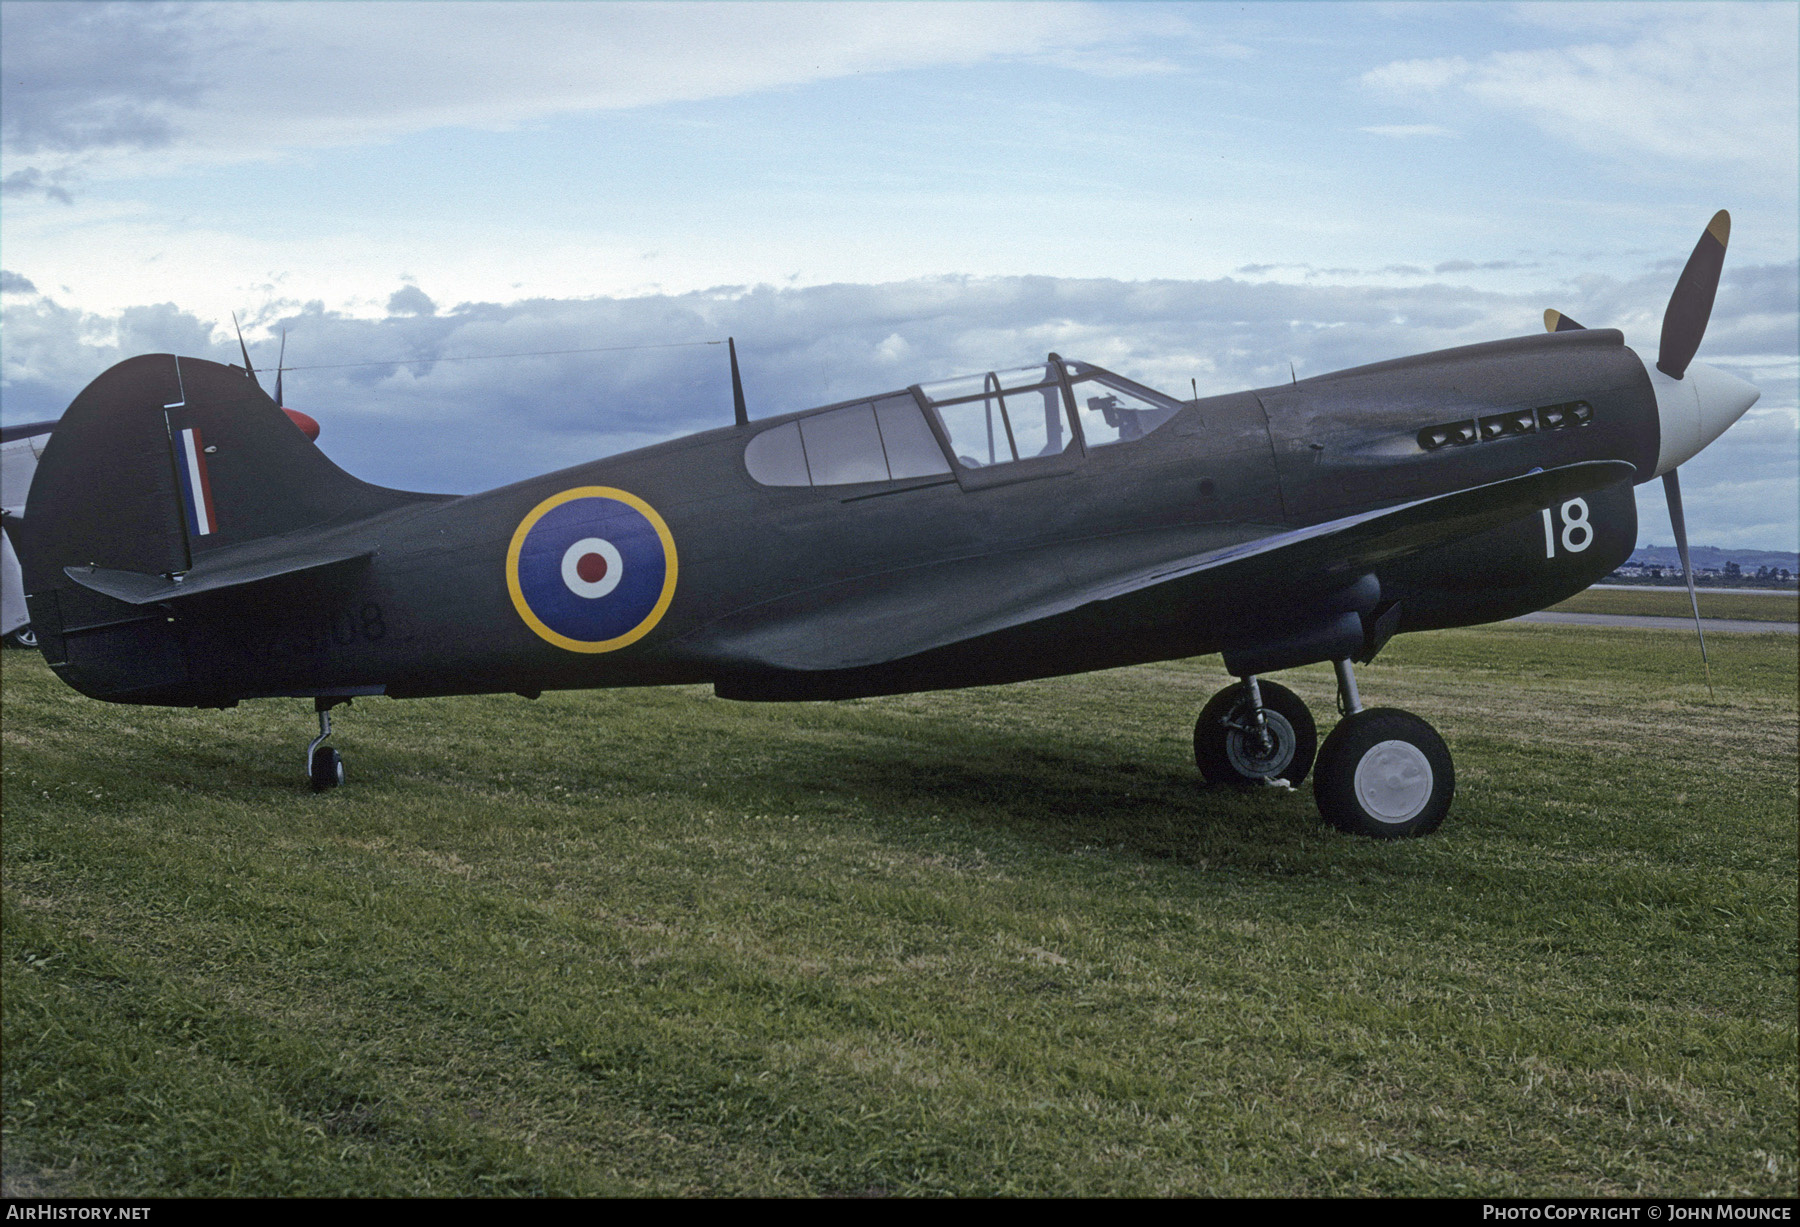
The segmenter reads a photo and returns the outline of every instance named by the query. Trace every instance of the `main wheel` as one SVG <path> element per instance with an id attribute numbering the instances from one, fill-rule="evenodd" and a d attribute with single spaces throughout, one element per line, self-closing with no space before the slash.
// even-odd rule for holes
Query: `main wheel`
<path id="1" fill-rule="evenodd" d="M 1328 736 L 1318 755 L 1314 798 L 1323 817 L 1343 832 L 1384 839 L 1423 835 L 1436 829 L 1449 811 L 1455 792 L 1454 767 L 1448 748 L 1433 727 L 1413 714 L 1393 708 L 1366 709 L 1345 717 Z"/>
<path id="2" fill-rule="evenodd" d="M 1317 746 L 1316 725 L 1304 701 L 1282 685 L 1259 680 L 1265 726 L 1259 735 L 1254 722 L 1247 683 L 1239 683 L 1222 690 L 1207 703 L 1196 722 L 1194 738 L 1195 761 L 1203 777 L 1211 784 L 1247 786 L 1284 778 L 1291 785 L 1299 785 L 1312 767 Z"/>
<path id="3" fill-rule="evenodd" d="M 327 791 L 344 783 L 344 766 L 342 757 L 336 749 L 328 746 L 320 746 L 313 753 L 310 766 L 311 787 L 315 791 Z"/>
<path id="4" fill-rule="evenodd" d="M 28 624 L 4 636 L 6 646 L 27 649 L 35 649 L 38 645 L 37 636 Z"/>

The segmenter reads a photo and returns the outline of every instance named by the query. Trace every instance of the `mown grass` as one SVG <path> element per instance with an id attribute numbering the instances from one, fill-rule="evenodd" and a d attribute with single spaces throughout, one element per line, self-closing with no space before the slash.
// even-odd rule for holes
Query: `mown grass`
<path id="1" fill-rule="evenodd" d="M 1591 588 L 1553 607 L 1557 611 L 1616 615 L 1691 618 L 1693 608 L 1685 588 L 1639 588 L 1633 589 Z M 1709 618 L 1792 623 L 1800 620 L 1800 595 L 1793 590 L 1771 590 L 1767 593 L 1721 593 L 1699 590 L 1697 597 L 1702 618 Z"/>
<path id="2" fill-rule="evenodd" d="M 35 656 L 6 653 L 4 682 L 4 1177 L 7 1194 L 1794 1194 L 1796 1183 L 1796 649 L 1791 635 L 1716 637 L 1713 702 L 1684 635 L 1514 625 L 1402 638 L 1360 675 L 1366 702 L 1414 709 L 1440 726 L 1459 758 L 1457 809 L 1436 837 L 1387 845 L 1335 835 L 1317 820 L 1308 791 L 1223 794 L 1197 786 L 1188 742 L 1194 711 L 1225 678 L 1213 658 L 996 689 L 819 705 L 736 705 L 697 688 L 415 702 L 362 701 L 337 720 L 350 786 L 314 797 L 299 776 L 309 706 L 272 700 L 221 713 L 107 707 L 64 690 Z M 1329 670 L 1282 675 L 1331 724 Z"/>

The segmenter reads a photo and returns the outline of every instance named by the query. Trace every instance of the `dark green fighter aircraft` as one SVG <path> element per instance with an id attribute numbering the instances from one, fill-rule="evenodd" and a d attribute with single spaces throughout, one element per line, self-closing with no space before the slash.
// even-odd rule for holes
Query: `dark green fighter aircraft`
<path id="1" fill-rule="evenodd" d="M 1712 307 L 1729 225 L 1721 211 L 1702 237 L 1667 306 L 1658 357 L 1642 360 L 1615 330 L 1586 330 L 1551 311 L 1551 332 L 1389 361 L 1260 390 L 1182 402 L 1090 364 L 1059 358 L 751 422 L 732 360 L 737 423 L 464 498 L 398 491 L 360 482 L 329 461 L 244 369 L 164 354 L 133 357 L 102 374 L 75 399 L 42 455 L 23 516 L 8 518 L 41 651 L 62 679 L 87 696 L 123 703 L 225 707 L 255 696 L 313 697 L 321 727 L 306 756 L 314 788 L 343 780 L 328 713 L 349 699 L 709 682 L 720 696 L 748 700 L 830 699 L 999 683 L 1217 652 L 1238 679 L 1204 706 L 1194 732 L 1198 768 L 1215 785 L 1314 779 L 1318 808 L 1341 829 L 1383 838 L 1428 832 L 1446 816 L 1455 789 L 1451 755 L 1429 724 L 1401 710 L 1363 707 L 1352 672 L 1397 633 L 1506 620 L 1574 595 L 1627 559 L 1637 537 L 1633 484 L 1663 476 L 1684 550 L 1676 470 L 1747 410 L 1759 392 L 1733 376 L 1692 362 Z M 1321 747 L 1307 706 L 1262 674 L 1325 660 L 1336 663 L 1343 717 Z"/>

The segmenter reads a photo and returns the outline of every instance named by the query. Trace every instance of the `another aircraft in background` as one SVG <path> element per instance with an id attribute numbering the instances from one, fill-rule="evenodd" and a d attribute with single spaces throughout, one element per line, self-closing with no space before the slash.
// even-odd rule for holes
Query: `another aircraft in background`
<path id="1" fill-rule="evenodd" d="M 56 423 L 51 421 L 0 427 L 0 508 L 8 518 L 22 515 L 38 460 Z M 21 569 L 9 536 L 0 532 L 0 633 L 8 646 L 32 648 L 38 645 L 31 628 L 23 591 Z"/>
<path id="2" fill-rule="evenodd" d="M 751 422 L 732 353 L 736 424 L 462 498 L 385 489 L 351 478 L 298 432 L 245 368 L 168 355 L 137 356 L 106 371 L 75 399 L 45 450 L 17 536 L 34 627 L 50 666 L 80 692 L 110 701 L 212 707 L 268 695 L 313 697 L 321 727 L 306 756 L 315 788 L 343 780 L 328 713 L 349 699 L 703 682 L 736 700 L 826 699 L 1000 683 L 1217 652 L 1238 679 L 1204 706 L 1194 730 L 1197 766 L 1215 784 L 1313 779 L 1320 812 L 1343 830 L 1384 838 L 1432 831 L 1451 808 L 1455 769 L 1442 737 L 1414 714 L 1362 705 L 1353 670 L 1399 633 L 1506 619 L 1562 601 L 1619 566 L 1638 539 L 1633 484 L 1663 477 L 1678 539 L 1686 549 L 1676 470 L 1746 412 L 1758 390 L 1693 359 L 1710 313 L 1729 232 L 1723 211 L 1705 231 L 1671 295 L 1656 359 L 1640 358 L 1615 330 L 1587 330 L 1550 311 L 1551 332 L 1389 361 L 1254 391 L 1182 402 L 1086 362 L 1047 360 Z M 1264 674 L 1333 661 L 1343 716 L 1321 747 L 1307 705 Z"/>

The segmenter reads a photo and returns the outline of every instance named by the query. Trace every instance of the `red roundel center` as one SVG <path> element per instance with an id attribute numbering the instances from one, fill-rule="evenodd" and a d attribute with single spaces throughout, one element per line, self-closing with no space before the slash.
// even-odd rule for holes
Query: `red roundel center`
<path id="1" fill-rule="evenodd" d="M 597 583 L 606 575 L 608 568 L 607 560 L 599 553 L 589 553 L 582 556 L 576 564 L 576 570 L 581 580 L 587 583 Z"/>

